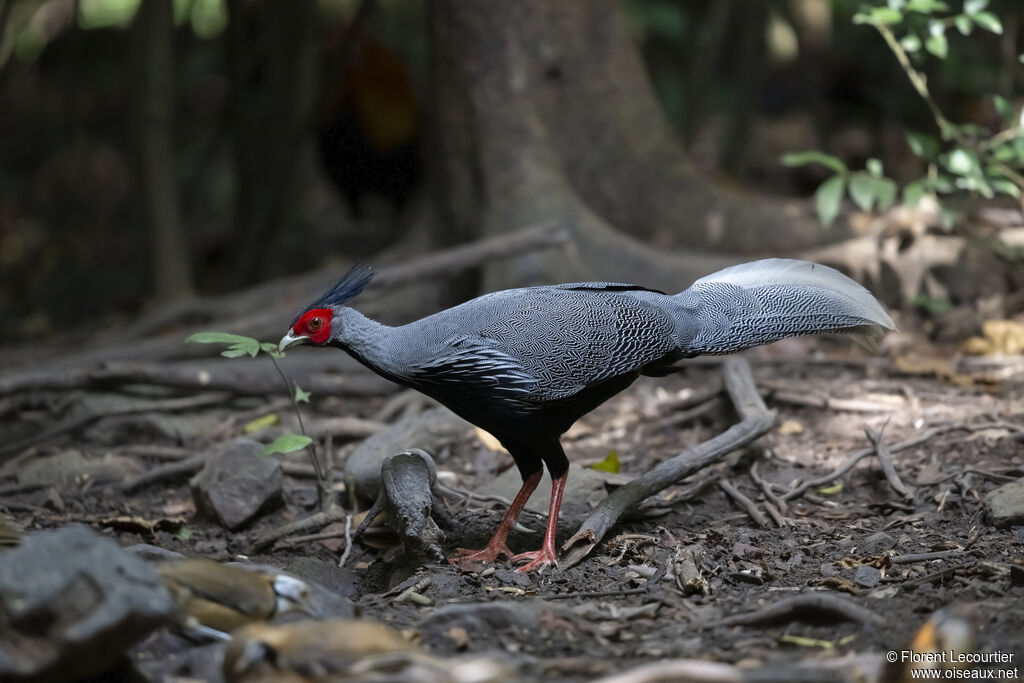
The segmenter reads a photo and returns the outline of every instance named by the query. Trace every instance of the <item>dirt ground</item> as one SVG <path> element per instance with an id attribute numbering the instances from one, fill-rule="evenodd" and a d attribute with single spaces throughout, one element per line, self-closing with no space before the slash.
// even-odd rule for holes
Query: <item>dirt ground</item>
<path id="1" fill-rule="evenodd" d="M 279 542 L 258 553 L 249 553 L 253 536 L 315 512 L 316 490 L 311 477 L 286 475 L 284 504 L 239 532 L 230 532 L 195 512 L 186 473 L 125 494 L 119 491 L 124 479 L 164 464 L 168 457 L 140 456 L 139 444 L 191 452 L 245 430 L 238 413 L 253 421 L 272 408 L 287 429 L 292 418 L 277 397 L 239 397 L 170 414 L 140 413 L 102 418 L 32 447 L 17 468 L 44 457 L 76 451 L 96 467 L 86 476 L 35 487 L 5 465 L 1 504 L 30 532 L 83 521 L 112 535 L 124 546 L 145 543 L 190 555 L 291 567 L 302 557 L 322 561 L 325 585 L 354 602 L 362 616 L 396 627 L 435 655 L 477 653 L 504 661 L 516 679 L 588 680 L 672 657 L 727 662 L 768 675 L 800 664 L 838 662 L 836 680 L 848 680 L 855 656 L 905 647 L 930 614 L 956 604 L 974 628 L 974 650 L 1012 653 L 1016 664 L 1024 661 L 1024 527 L 994 529 L 985 515 L 983 497 L 995 487 L 1024 475 L 1024 373 L 1004 369 L 1001 376 L 899 371 L 889 360 L 872 360 L 816 340 L 750 355 L 758 388 L 777 417 L 775 429 L 739 453 L 664 491 L 614 528 L 589 556 L 574 566 L 532 574 L 516 574 L 504 558 L 482 572 L 468 572 L 395 547 L 378 531 L 371 546 L 357 541 L 339 570 L 344 538 Z M 635 476 L 724 430 L 737 419 L 724 392 L 694 412 L 686 396 L 720 382 L 717 364 L 702 361 L 675 376 L 641 381 L 582 420 L 563 440 L 570 461 L 587 468 L 616 452 L 624 476 Z M 952 427 L 890 456 L 909 493 L 904 497 L 885 479 L 876 456 L 863 457 L 845 476 L 792 497 L 776 522 L 760 526 L 718 483 L 724 478 L 765 512 L 765 491 L 751 476 L 751 464 L 777 501 L 798 482 L 825 475 L 871 444 L 864 429 L 875 430 L 889 448 L 944 424 Z M 477 491 L 513 463 L 470 434 L 434 455 L 445 484 Z M 881 618 L 870 625 L 803 610 L 780 618 L 742 625 L 722 621 L 801 594 L 840 596 Z M 443 550 L 484 545 L 505 508 L 500 503 L 453 504 Z M 388 397 L 314 398 L 304 409 L 307 417 L 375 416 Z M 600 496 L 567 501 L 559 524 L 559 544 L 571 536 Z M 685 585 L 679 565 L 695 544 L 706 550 L 697 565 L 703 584 Z M 541 535 L 513 532 L 509 543 L 514 551 L 534 549 Z M 544 517 L 526 513 L 523 524 L 540 531 Z M 50 409 L 42 397 L 34 409 L 40 421 Z M 299 475 L 305 454 L 288 455 Z M 180 674 L 180 652 L 167 668 Z M 351 446 L 337 439 L 341 461 Z M 149 641 L 134 654 L 154 655 Z"/>

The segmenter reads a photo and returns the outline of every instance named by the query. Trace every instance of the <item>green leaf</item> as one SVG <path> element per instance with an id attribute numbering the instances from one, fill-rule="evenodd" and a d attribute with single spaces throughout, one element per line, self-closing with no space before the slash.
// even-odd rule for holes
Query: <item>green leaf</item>
<path id="1" fill-rule="evenodd" d="M 285 352 L 279 350 L 279 345 L 272 342 L 264 342 L 259 345 L 261 350 L 269 355 L 273 358 L 278 359 L 285 357 Z"/>
<path id="2" fill-rule="evenodd" d="M 930 14 L 934 12 L 942 12 L 949 11 L 949 7 L 946 3 L 939 0 L 911 0 L 907 3 L 906 10 L 921 13 Z"/>
<path id="3" fill-rule="evenodd" d="M 254 358 L 260 350 L 260 344 L 256 339 L 240 335 L 218 332 L 200 332 L 189 336 L 185 341 L 189 343 L 213 343 L 228 344 L 229 348 L 221 353 L 223 357 L 234 358 L 249 355 Z"/>
<path id="4" fill-rule="evenodd" d="M 906 131 L 905 135 L 909 146 L 915 155 L 926 160 L 931 160 L 935 158 L 939 152 L 940 148 L 940 144 L 936 138 L 927 134 L 910 131 Z"/>
<path id="5" fill-rule="evenodd" d="M 948 42 L 945 35 L 941 33 L 931 35 L 926 39 L 925 46 L 928 52 L 940 59 L 945 59 L 948 53 Z"/>
<path id="6" fill-rule="evenodd" d="M 884 211 L 891 207 L 895 202 L 897 187 L 896 182 L 888 178 L 881 177 L 874 180 L 876 186 L 875 193 L 877 199 L 879 211 Z"/>
<path id="7" fill-rule="evenodd" d="M 869 173 L 876 178 L 882 177 L 883 171 L 883 166 L 881 161 L 876 158 L 869 158 L 866 163 L 866 167 Z"/>
<path id="8" fill-rule="evenodd" d="M 903 204 L 911 209 L 915 208 L 924 194 L 926 189 L 924 180 L 920 179 L 907 184 L 903 190 Z"/>
<path id="9" fill-rule="evenodd" d="M 910 33 L 906 35 L 900 42 L 904 50 L 909 53 L 914 53 L 918 51 L 922 48 L 922 43 L 919 37 L 915 34 Z M 968 22 L 969 26 L 970 22 Z"/>
<path id="10" fill-rule="evenodd" d="M 297 403 L 308 403 L 310 399 L 311 394 L 301 389 L 296 383 L 295 388 L 294 401 Z"/>
<path id="11" fill-rule="evenodd" d="M 276 453 L 286 454 L 304 449 L 312 443 L 312 439 L 305 435 L 289 433 L 280 436 L 262 449 L 261 455 L 270 455 Z"/>
<path id="12" fill-rule="evenodd" d="M 185 542 L 191 539 L 193 533 L 191 529 L 186 526 L 181 526 L 172 534 L 174 538 L 180 541 Z"/>
<path id="13" fill-rule="evenodd" d="M 847 169 L 844 163 L 836 157 L 814 150 L 810 151 L 791 153 L 784 154 L 781 158 L 781 163 L 786 166 L 791 167 L 801 166 L 814 163 L 819 163 L 833 170 L 837 173 L 846 173 Z"/>
<path id="14" fill-rule="evenodd" d="M 845 187 L 845 178 L 841 175 L 836 175 L 820 185 L 815 194 L 817 213 L 822 224 L 826 227 L 830 226 L 838 215 L 840 210 L 841 202 Z"/>
<path id="15" fill-rule="evenodd" d="M 876 199 L 874 180 L 869 174 L 861 172 L 851 174 L 849 182 L 849 193 L 851 198 L 858 207 L 864 211 L 871 211 Z"/>
<path id="16" fill-rule="evenodd" d="M 967 14 L 972 15 L 984 10 L 988 5 L 990 0 L 965 0 L 964 5 L 964 12 Z"/>
<path id="17" fill-rule="evenodd" d="M 911 303 L 925 309 L 929 312 L 935 314 L 944 313 L 953 309 L 953 304 L 947 299 L 942 299 L 934 298 L 924 294 L 916 294 L 911 299 Z"/>
<path id="18" fill-rule="evenodd" d="M 620 473 L 621 467 L 617 452 L 611 451 L 604 459 L 592 466 L 592 469 L 616 474 Z"/>
<path id="19" fill-rule="evenodd" d="M 870 19 L 871 23 L 883 25 L 890 25 L 899 24 L 903 19 L 903 13 L 898 10 L 884 7 L 870 9 Z"/>
<path id="20" fill-rule="evenodd" d="M 955 174 L 963 176 L 974 172 L 978 167 L 977 161 L 973 154 L 962 148 L 958 148 L 949 153 L 946 163 L 947 168 Z"/>
<path id="21" fill-rule="evenodd" d="M 887 6 L 891 9 L 895 10 L 899 10 L 903 8 L 906 4 L 906 0 L 887 0 Z"/>
<path id="22" fill-rule="evenodd" d="M 1002 34 L 1003 28 L 999 19 L 993 14 L 989 12 L 980 12 L 971 15 L 971 19 L 982 29 L 998 34 Z"/>
<path id="23" fill-rule="evenodd" d="M 995 108 L 999 116 L 1006 122 L 1011 124 L 1016 123 L 1017 116 L 1013 105 L 1003 96 L 996 94 L 993 98 Z"/>
<path id="24" fill-rule="evenodd" d="M 973 30 L 973 24 L 968 15 L 962 14 L 954 17 L 954 23 L 956 27 L 962 35 L 967 36 L 971 34 Z"/>
<path id="25" fill-rule="evenodd" d="M 1021 197 L 1021 191 L 1019 187 L 1011 181 L 999 179 L 994 179 L 990 181 L 990 183 L 994 190 L 1000 193 L 1008 195 L 1017 198 Z"/>

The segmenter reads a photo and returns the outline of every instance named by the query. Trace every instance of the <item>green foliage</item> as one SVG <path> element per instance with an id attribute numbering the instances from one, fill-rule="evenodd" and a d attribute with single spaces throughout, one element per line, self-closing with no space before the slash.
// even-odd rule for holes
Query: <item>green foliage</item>
<path id="1" fill-rule="evenodd" d="M 960 192 L 974 193 L 988 199 L 1002 193 L 1019 199 L 1024 183 L 1024 117 L 1006 98 L 993 94 L 993 104 L 1005 127 L 997 132 L 972 124 L 957 124 L 946 118 L 929 91 L 926 77 L 917 65 L 930 57 L 945 61 L 949 54 L 948 30 L 954 29 L 964 36 L 970 36 L 975 28 L 997 34 L 1002 34 L 1002 24 L 998 17 L 987 10 L 989 0 L 964 0 L 962 12 L 954 12 L 949 3 L 939 0 L 888 0 L 874 5 L 864 5 L 853 17 L 853 23 L 875 28 L 896 58 L 916 91 L 929 108 L 939 133 L 939 137 L 926 133 L 907 130 L 906 139 L 911 151 L 929 164 L 926 176 L 907 183 L 902 190 L 902 202 L 912 208 L 927 194 L 938 200 L 938 195 Z M 838 215 L 843 196 L 847 193 L 861 211 L 885 210 L 895 202 L 898 187 L 893 180 L 884 176 L 880 161 L 871 159 L 863 171 L 850 171 L 841 160 L 817 151 L 783 155 L 782 162 L 787 167 L 819 162 L 835 173 L 820 185 L 815 194 L 817 211 L 823 225 L 829 226 Z"/>
<path id="2" fill-rule="evenodd" d="M 271 342 L 262 342 L 250 337 L 228 333 L 210 331 L 192 334 L 186 339 L 186 343 L 221 344 L 227 344 L 228 348 L 220 353 L 223 357 L 236 358 L 248 355 L 254 358 L 261 351 L 276 359 L 282 358 L 286 355 L 278 349 L 278 345 Z"/>
<path id="3" fill-rule="evenodd" d="M 278 437 L 271 443 L 265 446 L 260 453 L 263 455 L 269 455 L 277 453 L 285 454 L 290 453 L 304 449 L 312 443 L 312 439 L 305 435 L 289 433 Z"/>
<path id="4" fill-rule="evenodd" d="M 884 211 L 894 203 L 897 189 L 895 182 L 884 176 L 881 162 L 876 159 L 870 159 L 867 164 L 867 170 L 851 172 L 842 161 L 837 158 L 815 151 L 786 154 L 782 158 L 782 163 L 787 166 L 800 166 L 813 163 L 822 164 L 836 173 L 820 185 L 815 194 L 816 209 L 821 223 L 827 227 L 833 223 L 839 213 L 843 197 L 847 192 L 856 205 L 866 212 L 876 208 Z"/>

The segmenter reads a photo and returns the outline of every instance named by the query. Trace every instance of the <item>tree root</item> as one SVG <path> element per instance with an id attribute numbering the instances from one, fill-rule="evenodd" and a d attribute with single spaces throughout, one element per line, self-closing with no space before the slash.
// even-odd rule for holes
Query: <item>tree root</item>
<path id="1" fill-rule="evenodd" d="M 563 545 L 564 555 L 560 563 L 564 567 L 569 567 L 586 557 L 612 526 L 628 511 L 635 508 L 640 502 L 667 487 L 722 459 L 727 454 L 751 442 L 768 431 L 774 423 L 775 414 L 767 408 L 758 394 L 748 362 L 742 357 L 732 356 L 723 363 L 724 380 L 729 395 L 741 418 L 740 422 L 718 436 L 678 455 L 616 490 L 599 504 L 571 538 Z"/>

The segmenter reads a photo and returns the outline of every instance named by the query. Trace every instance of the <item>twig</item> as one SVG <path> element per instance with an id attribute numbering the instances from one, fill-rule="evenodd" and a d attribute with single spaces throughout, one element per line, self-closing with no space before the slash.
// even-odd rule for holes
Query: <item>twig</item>
<path id="1" fill-rule="evenodd" d="M 963 430 L 972 432 L 1001 427 L 1006 424 L 999 422 L 986 422 L 973 424 L 955 423 L 940 425 L 931 428 L 913 437 L 892 445 L 888 449 L 889 454 L 896 453 L 922 444 L 937 436 L 952 431 Z M 834 481 L 851 469 L 860 460 L 876 453 L 874 446 L 857 452 L 830 474 L 812 480 L 806 481 L 783 495 L 782 500 L 788 501 L 803 495 L 809 488 L 825 485 Z"/>
<path id="2" fill-rule="evenodd" d="M 893 564 L 909 564 L 913 563 L 952 558 L 962 555 L 971 551 L 963 549 L 952 549 L 950 550 L 892 556 L 891 560 Z"/>
<path id="3" fill-rule="evenodd" d="M 759 469 L 760 461 L 756 460 L 751 465 L 749 472 L 751 478 L 759 487 L 762 491 L 768 503 L 776 508 L 782 515 L 786 515 L 788 511 L 788 507 L 785 501 L 774 493 L 770 484 L 760 476 Z"/>
<path id="4" fill-rule="evenodd" d="M 887 481 L 893 489 L 907 500 L 911 502 L 914 498 L 914 493 L 903 483 L 895 469 L 890 453 L 883 440 L 882 432 L 877 432 L 869 428 L 865 428 L 865 434 L 873 447 Z"/>
<path id="5" fill-rule="evenodd" d="M 314 528 L 326 526 L 332 523 L 344 521 L 348 513 L 340 507 L 336 506 L 328 510 L 319 512 L 309 516 L 267 531 L 257 536 L 250 542 L 248 552 L 253 553 L 258 552 L 272 543 L 284 537 Z"/>
<path id="6" fill-rule="evenodd" d="M 647 473 L 619 488 L 600 503 L 562 548 L 567 551 L 562 565 L 568 567 L 578 562 L 588 554 L 627 510 L 633 509 L 646 498 L 720 460 L 729 453 L 749 443 L 771 429 L 776 415 L 767 409 L 757 391 L 748 362 L 741 357 L 732 356 L 723 363 L 722 370 L 729 395 L 742 421 L 725 432 L 662 463 Z"/>
<path id="7" fill-rule="evenodd" d="M 397 596 L 393 598 L 391 602 L 396 603 L 402 602 L 410 598 L 411 595 L 419 592 L 431 584 L 432 580 L 429 576 L 422 579 L 400 592 Z"/>
<path id="8" fill-rule="evenodd" d="M 180 461 L 168 463 L 152 469 L 124 481 L 121 488 L 126 493 L 130 493 L 145 487 L 179 477 L 193 474 L 201 470 L 206 461 L 206 456 L 202 454 L 197 454 Z"/>
<path id="9" fill-rule="evenodd" d="M 754 625 L 786 619 L 794 619 L 808 613 L 822 614 L 864 624 L 882 626 L 886 621 L 874 612 L 838 595 L 827 593 L 804 593 L 783 599 L 766 607 L 747 613 L 730 616 L 710 625 L 717 626 Z"/>
<path id="10" fill-rule="evenodd" d="M 790 525 L 790 520 L 782 515 L 775 505 L 771 501 L 767 500 L 764 503 L 766 511 L 778 528 L 782 528 Z"/>
<path id="11" fill-rule="evenodd" d="M 546 600 L 577 599 L 577 598 L 590 599 L 614 597 L 638 595 L 646 594 L 650 592 L 649 588 L 648 587 L 636 588 L 615 590 L 593 591 L 582 591 L 563 593 L 537 595 L 536 597 Z"/>
<path id="12" fill-rule="evenodd" d="M 759 510 L 752 500 L 740 492 L 731 482 L 724 478 L 720 478 L 717 482 L 718 486 L 724 492 L 748 514 L 758 526 L 762 528 L 767 527 L 769 523 L 765 516 Z"/>
<path id="13" fill-rule="evenodd" d="M 352 514 L 347 514 L 345 518 L 345 528 L 344 532 L 345 544 L 345 548 L 338 562 L 338 567 L 341 568 L 345 565 L 351 553 L 353 543 L 352 542 L 351 530 L 352 524 Z"/>

